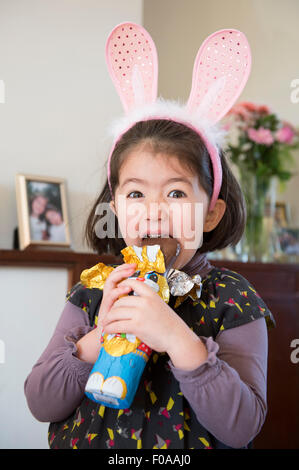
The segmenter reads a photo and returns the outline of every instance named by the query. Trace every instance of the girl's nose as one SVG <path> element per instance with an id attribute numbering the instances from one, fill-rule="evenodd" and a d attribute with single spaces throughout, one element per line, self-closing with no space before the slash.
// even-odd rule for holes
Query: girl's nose
<path id="1" fill-rule="evenodd" d="M 156 199 L 157 200 L 153 199 L 147 203 L 146 212 L 147 216 L 147 220 L 156 221 L 165 219 L 168 213 L 168 209 L 166 203 Z"/>

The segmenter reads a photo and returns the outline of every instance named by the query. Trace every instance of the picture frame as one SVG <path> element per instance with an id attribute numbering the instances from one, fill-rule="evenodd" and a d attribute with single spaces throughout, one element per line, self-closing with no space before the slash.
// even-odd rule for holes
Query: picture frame
<path id="1" fill-rule="evenodd" d="M 299 256 L 299 228 L 286 227 L 282 227 L 278 232 L 278 236 L 280 245 L 280 248 L 282 252 L 283 253 L 290 256 L 291 255 Z"/>
<path id="2" fill-rule="evenodd" d="M 270 203 L 266 203 L 265 210 L 265 217 L 268 218 L 273 218 L 273 222 L 274 222 L 277 229 L 290 227 L 291 223 L 291 219 L 290 208 L 289 204 L 281 201 L 277 201 L 273 209 L 271 209 L 271 207 Z"/>
<path id="3" fill-rule="evenodd" d="M 291 221 L 290 212 L 290 208 L 288 204 L 284 202 L 276 202 L 275 209 L 275 221 L 277 226 L 283 228 L 290 226 Z"/>
<path id="4" fill-rule="evenodd" d="M 16 195 L 18 222 L 18 227 L 19 249 L 24 250 L 29 248 L 42 247 L 60 247 L 69 248 L 71 244 L 67 203 L 66 196 L 66 179 L 28 174 L 17 174 L 15 179 L 16 185 Z"/>

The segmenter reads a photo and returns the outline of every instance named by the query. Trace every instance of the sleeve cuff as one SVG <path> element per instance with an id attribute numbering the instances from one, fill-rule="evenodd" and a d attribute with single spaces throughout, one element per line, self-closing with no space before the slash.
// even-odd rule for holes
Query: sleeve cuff
<path id="1" fill-rule="evenodd" d="M 77 352 L 77 348 L 76 344 L 79 340 L 81 338 L 95 328 L 90 326 L 84 325 L 86 326 L 77 326 L 68 331 L 64 338 L 65 343 L 68 348 L 69 353 L 67 356 L 67 366 L 77 375 L 78 379 L 82 380 L 87 382 L 88 376 L 94 364 L 87 362 L 81 360 L 76 356 Z"/>
<path id="2" fill-rule="evenodd" d="M 188 371 L 176 368 L 172 363 L 170 359 L 168 363 L 171 370 L 173 374 L 178 381 L 182 383 L 191 383 L 200 380 L 202 385 L 207 382 L 215 378 L 220 372 L 220 361 L 217 355 L 219 349 L 219 345 L 214 341 L 212 337 L 205 338 L 201 336 L 200 339 L 204 344 L 208 352 L 208 355 L 206 361 L 202 363 L 199 367 L 193 370 L 188 370 Z"/>

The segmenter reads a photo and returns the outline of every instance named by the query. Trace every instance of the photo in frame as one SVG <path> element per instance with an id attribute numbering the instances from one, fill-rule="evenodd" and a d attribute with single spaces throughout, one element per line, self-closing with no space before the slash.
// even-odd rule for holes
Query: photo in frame
<path id="1" fill-rule="evenodd" d="M 283 227 L 279 230 L 278 234 L 279 238 L 280 248 L 283 253 L 287 255 L 292 255 L 299 256 L 299 228 Z"/>
<path id="2" fill-rule="evenodd" d="M 70 247 L 70 239 L 68 213 L 66 198 L 66 183 L 64 179 L 60 178 L 49 177 L 33 175 L 16 174 L 16 194 L 18 221 L 19 248 L 23 250 L 31 247 L 40 246 Z"/>
<path id="3" fill-rule="evenodd" d="M 290 207 L 288 203 L 277 201 L 275 204 L 274 211 L 271 207 L 269 203 L 266 203 L 265 210 L 265 217 L 270 217 L 272 216 L 274 220 L 272 221 L 275 222 L 276 229 L 285 228 L 291 225 L 291 220 Z"/>
<path id="4" fill-rule="evenodd" d="M 278 227 L 287 228 L 291 223 L 290 209 L 289 204 L 288 204 L 284 202 L 278 202 L 276 203 L 275 212 L 275 220 Z"/>

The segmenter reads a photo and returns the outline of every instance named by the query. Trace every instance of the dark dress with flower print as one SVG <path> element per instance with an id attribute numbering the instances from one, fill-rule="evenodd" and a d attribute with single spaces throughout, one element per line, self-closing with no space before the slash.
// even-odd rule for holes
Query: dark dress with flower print
<path id="1" fill-rule="evenodd" d="M 167 354 L 154 352 L 147 363 L 134 400 L 130 409 L 118 410 L 95 403 L 84 396 L 80 405 L 65 421 L 49 424 L 49 444 L 51 448 L 170 449 L 228 448 L 202 426 L 180 390 L 179 383 L 172 373 L 168 364 L 169 358 Z M 216 338 L 217 334 L 222 330 L 233 328 L 264 317 L 269 326 L 274 324 L 272 314 L 257 292 L 243 276 L 225 268 L 214 268 L 203 281 L 201 298 L 194 302 L 190 297 L 183 299 L 171 296 L 169 304 L 194 332 L 199 336 Z M 97 314 L 103 291 L 93 288 L 89 289 L 77 283 L 68 294 L 67 300 L 79 307 L 88 315 L 91 327 L 97 323 Z"/>

